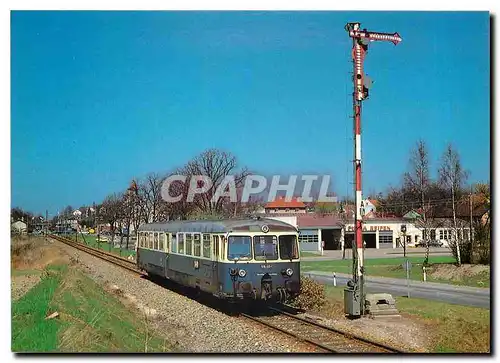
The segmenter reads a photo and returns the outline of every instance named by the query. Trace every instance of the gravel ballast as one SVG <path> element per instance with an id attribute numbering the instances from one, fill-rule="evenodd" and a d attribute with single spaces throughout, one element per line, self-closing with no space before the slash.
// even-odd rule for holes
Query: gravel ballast
<path id="1" fill-rule="evenodd" d="M 251 352 L 268 353 L 309 352 L 311 347 L 283 334 L 262 326 L 255 322 L 239 317 L 230 316 L 165 288 L 153 282 L 138 276 L 119 267 L 52 239 L 53 244 L 59 247 L 68 254 L 73 262 L 95 281 L 109 291 L 114 292 L 127 304 L 133 305 L 137 314 L 141 314 L 156 333 L 165 337 L 170 344 L 179 351 L 190 352 Z"/>

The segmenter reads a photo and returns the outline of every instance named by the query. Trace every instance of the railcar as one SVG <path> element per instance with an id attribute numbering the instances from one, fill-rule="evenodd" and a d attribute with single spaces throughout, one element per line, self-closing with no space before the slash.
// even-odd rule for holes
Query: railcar
<path id="1" fill-rule="evenodd" d="M 247 219 L 179 221 L 145 224 L 139 228 L 136 246 L 137 266 L 149 274 L 169 279 L 182 285 L 189 286 L 230 301 L 255 300 L 270 302 L 285 302 L 299 294 L 300 286 L 300 258 L 298 244 L 298 231 L 294 226 L 277 220 L 262 218 Z"/>

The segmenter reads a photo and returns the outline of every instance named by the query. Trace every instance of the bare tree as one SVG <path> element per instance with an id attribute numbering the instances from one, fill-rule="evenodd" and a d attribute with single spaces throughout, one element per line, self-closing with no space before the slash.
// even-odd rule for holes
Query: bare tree
<path id="1" fill-rule="evenodd" d="M 139 182 L 138 187 L 138 200 L 140 207 L 142 219 L 143 219 L 145 223 L 156 222 L 159 220 L 160 211 L 162 202 L 161 194 L 161 190 L 164 177 L 156 173 L 152 173 L 147 175 L 145 179 Z"/>
<path id="2" fill-rule="evenodd" d="M 117 222 L 119 222 L 122 216 L 122 202 L 123 198 L 121 194 L 117 193 L 114 193 L 105 198 L 103 202 L 99 212 L 101 219 L 105 221 L 110 224 L 111 234 L 111 244 L 113 244 L 115 231 L 117 226 Z"/>
<path id="3" fill-rule="evenodd" d="M 424 140 L 418 140 L 414 149 L 411 150 L 409 162 L 409 171 L 404 174 L 404 188 L 412 191 L 418 195 L 419 197 L 422 220 L 420 222 L 420 226 L 422 230 L 423 237 L 426 249 L 424 264 L 428 263 L 430 248 L 429 240 L 430 232 L 427 228 L 432 226 L 427 224 L 426 206 L 425 202 L 427 198 L 427 194 L 430 186 L 429 165 L 429 154 Z"/>
<path id="4" fill-rule="evenodd" d="M 466 182 L 468 175 L 466 171 L 462 167 L 459 155 L 457 151 L 453 149 L 452 145 L 448 144 L 442 156 L 439 171 L 440 182 L 447 187 L 450 192 L 452 201 L 453 223 L 453 233 L 451 247 L 452 247 L 452 251 L 456 256 L 458 265 L 461 265 L 461 260 L 459 242 L 457 236 L 456 203 L 458 198 L 458 194 L 461 190 L 464 183 Z"/>
<path id="5" fill-rule="evenodd" d="M 249 174 L 248 170 L 244 168 L 238 172 L 237 158 L 230 153 L 215 149 L 210 149 L 205 151 L 187 163 L 183 170 L 185 175 L 189 177 L 185 184 L 190 183 L 193 176 L 202 175 L 207 177 L 211 180 L 212 184 L 205 193 L 196 195 L 194 200 L 194 204 L 200 212 L 209 215 L 222 214 L 225 198 L 219 198 L 216 200 L 212 201 L 213 196 L 228 175 L 233 175 L 236 188 L 240 187 L 243 184 L 244 180 Z"/>

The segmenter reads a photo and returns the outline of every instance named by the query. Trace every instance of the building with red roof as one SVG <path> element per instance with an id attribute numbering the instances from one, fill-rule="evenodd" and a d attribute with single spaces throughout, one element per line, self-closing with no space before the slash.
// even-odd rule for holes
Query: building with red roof
<path id="1" fill-rule="evenodd" d="M 297 197 L 293 197 L 289 200 L 282 196 L 281 197 L 277 197 L 274 201 L 270 202 L 265 205 L 265 214 L 287 213 L 286 214 L 306 213 L 306 205 Z"/>

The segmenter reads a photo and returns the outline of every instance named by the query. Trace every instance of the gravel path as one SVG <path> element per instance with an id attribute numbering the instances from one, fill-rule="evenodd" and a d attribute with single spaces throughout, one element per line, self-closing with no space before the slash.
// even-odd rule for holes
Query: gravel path
<path id="1" fill-rule="evenodd" d="M 309 352 L 311 347 L 285 335 L 261 326 L 257 323 L 240 318 L 230 316 L 162 287 L 148 280 L 139 278 L 135 275 L 109 263 L 87 254 L 57 241 L 51 242 L 58 246 L 70 256 L 73 262 L 77 261 L 76 265 L 83 269 L 86 274 L 108 290 L 113 291 L 128 303 L 135 306 L 137 312 L 142 313 L 157 333 L 164 336 L 172 345 L 181 351 L 190 352 L 258 352 L 262 353 L 277 352 Z"/>

